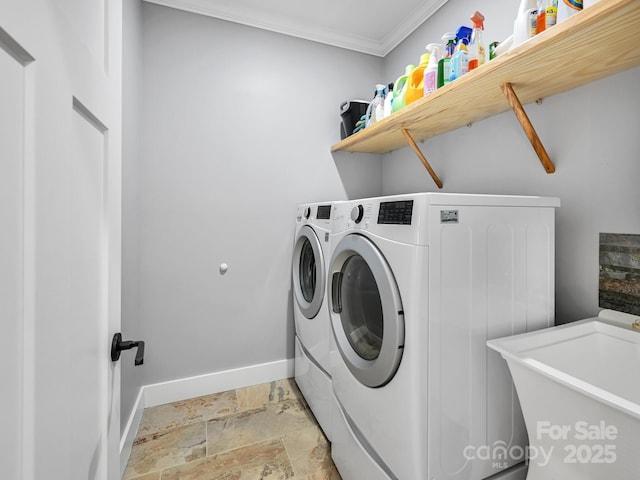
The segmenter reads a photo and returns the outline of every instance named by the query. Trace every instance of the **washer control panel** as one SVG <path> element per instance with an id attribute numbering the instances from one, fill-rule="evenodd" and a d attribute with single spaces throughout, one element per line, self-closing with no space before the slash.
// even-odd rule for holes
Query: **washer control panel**
<path id="1" fill-rule="evenodd" d="M 330 204 L 328 205 L 318 205 L 317 210 L 316 218 L 320 220 L 330 220 L 331 216 L 331 206 Z"/>

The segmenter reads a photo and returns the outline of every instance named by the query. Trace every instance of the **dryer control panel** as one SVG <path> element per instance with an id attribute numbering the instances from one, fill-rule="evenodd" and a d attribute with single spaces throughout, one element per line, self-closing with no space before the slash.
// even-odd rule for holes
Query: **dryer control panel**
<path id="1" fill-rule="evenodd" d="M 377 223 L 382 224 L 411 225 L 413 208 L 413 200 L 404 200 L 400 201 L 381 202 L 379 207 Z"/>

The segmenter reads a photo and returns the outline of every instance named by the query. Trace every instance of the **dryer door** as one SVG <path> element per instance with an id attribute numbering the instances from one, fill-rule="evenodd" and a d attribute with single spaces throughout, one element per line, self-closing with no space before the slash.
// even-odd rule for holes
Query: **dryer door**
<path id="1" fill-rule="evenodd" d="M 362 383 L 370 387 L 383 386 L 392 379 L 400 363 L 404 346 L 404 319 L 402 303 L 396 282 L 392 272 L 383 255 L 371 241 L 361 235 L 351 234 L 343 238 L 336 247 L 332 256 L 330 269 L 331 283 L 329 298 L 331 309 L 331 322 L 336 342 L 342 357 L 352 374 Z"/>
<path id="2" fill-rule="evenodd" d="M 325 267 L 322 249 L 319 239 L 312 228 L 306 225 L 299 230 L 294 247 L 292 273 L 295 299 L 301 311 L 307 319 L 313 319 L 318 313 L 321 307 L 325 290 Z"/>

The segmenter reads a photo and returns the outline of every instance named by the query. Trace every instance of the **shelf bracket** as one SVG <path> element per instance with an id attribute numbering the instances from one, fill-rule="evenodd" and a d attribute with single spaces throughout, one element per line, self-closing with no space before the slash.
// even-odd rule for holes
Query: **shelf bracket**
<path id="1" fill-rule="evenodd" d="M 425 167 L 435 183 L 440 189 L 443 188 L 442 182 L 434 171 L 426 158 L 419 148 L 407 129 L 402 128 L 401 131 L 405 137 L 411 147 L 419 158 L 423 165 Z"/>
<path id="2" fill-rule="evenodd" d="M 555 167 L 544 147 L 539 137 L 525 111 L 511 84 L 507 82 L 502 85 L 502 90 L 517 119 L 521 125 L 532 146 L 539 158 L 546 172 L 550 174 L 555 172 Z"/>

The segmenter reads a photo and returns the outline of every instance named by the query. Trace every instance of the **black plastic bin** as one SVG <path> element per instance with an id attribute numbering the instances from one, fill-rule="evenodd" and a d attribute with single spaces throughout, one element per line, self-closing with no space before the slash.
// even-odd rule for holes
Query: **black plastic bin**
<path id="1" fill-rule="evenodd" d="M 340 107 L 340 112 L 342 120 L 340 129 L 341 131 L 341 140 L 351 135 L 356 127 L 356 124 L 366 112 L 370 102 L 361 100 L 351 100 L 349 101 L 345 101 Z"/>

